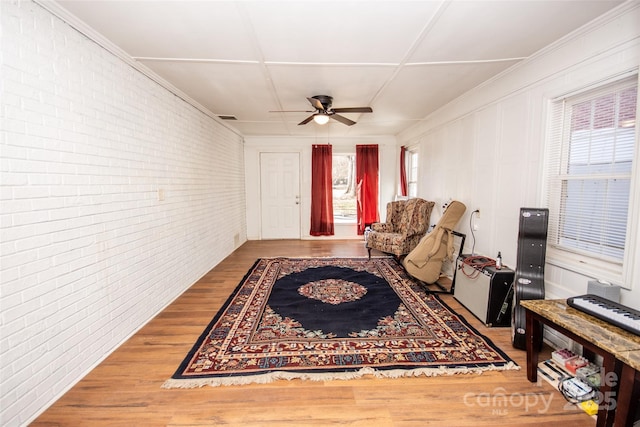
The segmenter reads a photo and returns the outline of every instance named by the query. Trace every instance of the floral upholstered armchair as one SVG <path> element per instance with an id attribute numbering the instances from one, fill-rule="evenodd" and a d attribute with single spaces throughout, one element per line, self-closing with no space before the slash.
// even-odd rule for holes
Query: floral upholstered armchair
<path id="1" fill-rule="evenodd" d="M 387 204 L 387 218 L 385 223 L 375 223 L 371 225 L 371 231 L 368 235 L 366 246 L 371 257 L 371 248 L 400 257 L 407 254 L 416 246 L 427 231 L 434 203 L 420 198 L 411 198 L 413 199 L 395 201 Z"/>

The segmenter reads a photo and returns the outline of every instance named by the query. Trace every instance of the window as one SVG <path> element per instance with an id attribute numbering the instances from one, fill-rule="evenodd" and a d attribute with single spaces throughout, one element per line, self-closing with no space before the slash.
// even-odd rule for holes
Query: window
<path id="1" fill-rule="evenodd" d="M 332 161 L 332 176 L 333 200 L 334 222 L 356 222 L 356 194 L 355 171 L 355 153 L 351 154 L 334 154 Z"/>
<path id="2" fill-rule="evenodd" d="M 593 90 L 555 101 L 552 106 L 552 119 L 546 188 L 549 217 L 548 243 L 551 253 L 579 266 L 581 272 L 616 282 L 622 281 L 625 256 L 628 249 L 628 236 L 631 200 L 633 163 L 636 155 L 636 134 L 637 76 Z"/>
<path id="3" fill-rule="evenodd" d="M 418 170 L 418 152 L 409 150 L 408 153 L 408 168 L 407 166 L 408 173 L 407 182 L 408 190 L 407 195 L 410 197 L 417 197 Z"/>

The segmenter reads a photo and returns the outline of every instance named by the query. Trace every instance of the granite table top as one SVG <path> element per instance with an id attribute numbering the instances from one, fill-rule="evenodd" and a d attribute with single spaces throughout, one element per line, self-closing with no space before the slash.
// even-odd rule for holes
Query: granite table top
<path id="1" fill-rule="evenodd" d="M 567 305 L 565 300 L 523 300 L 519 303 L 525 308 L 541 316 L 562 327 L 602 349 L 612 354 L 617 358 L 635 369 L 640 370 L 640 336 L 634 334 Z"/>

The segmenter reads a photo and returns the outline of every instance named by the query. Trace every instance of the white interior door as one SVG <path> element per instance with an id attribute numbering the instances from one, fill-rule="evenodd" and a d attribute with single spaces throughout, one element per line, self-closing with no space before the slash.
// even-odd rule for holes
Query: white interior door
<path id="1" fill-rule="evenodd" d="M 300 178 L 299 153 L 260 153 L 261 200 L 261 235 L 263 239 L 300 239 L 300 193 L 299 184 Z"/>

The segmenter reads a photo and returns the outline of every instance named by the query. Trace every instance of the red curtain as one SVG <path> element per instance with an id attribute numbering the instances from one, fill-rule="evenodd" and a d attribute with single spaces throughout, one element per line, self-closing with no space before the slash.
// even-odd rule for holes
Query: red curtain
<path id="1" fill-rule="evenodd" d="M 356 171 L 357 193 L 357 224 L 358 234 L 362 235 L 366 226 L 379 221 L 378 204 L 378 188 L 379 184 L 378 169 L 378 145 L 356 145 Z"/>
<path id="2" fill-rule="evenodd" d="M 407 196 L 408 192 L 408 187 L 406 171 L 406 148 L 402 145 L 400 155 L 400 190 L 402 196 Z"/>
<path id="3" fill-rule="evenodd" d="M 313 145 L 312 152 L 312 177 L 311 200 L 311 221 L 310 234 L 313 236 L 334 235 L 332 181 L 332 145 Z"/>

